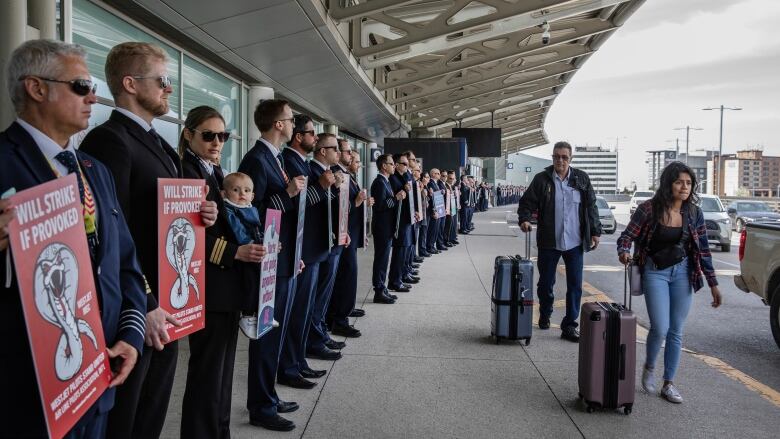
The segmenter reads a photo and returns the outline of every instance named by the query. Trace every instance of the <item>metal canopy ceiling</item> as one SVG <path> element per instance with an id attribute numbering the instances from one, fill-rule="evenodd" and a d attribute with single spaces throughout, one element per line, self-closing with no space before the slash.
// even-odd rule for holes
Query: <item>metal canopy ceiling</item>
<path id="1" fill-rule="evenodd" d="M 437 136 L 449 136 L 452 127 L 502 127 L 502 153 L 507 154 L 549 143 L 543 128 L 551 104 L 583 63 L 645 0 L 331 0 L 327 12 L 334 20 L 349 23 L 351 51 L 365 70 L 376 69 L 376 85 L 404 122 L 415 128 L 432 128 Z M 546 26 L 549 33 L 549 41 L 542 41 Z"/>

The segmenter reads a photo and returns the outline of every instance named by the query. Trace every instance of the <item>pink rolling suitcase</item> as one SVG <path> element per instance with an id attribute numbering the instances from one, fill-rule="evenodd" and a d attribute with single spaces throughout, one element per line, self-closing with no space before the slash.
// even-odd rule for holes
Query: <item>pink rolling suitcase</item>
<path id="1" fill-rule="evenodd" d="M 621 304 L 605 302 L 595 302 L 585 303 L 582 307 L 580 320 L 581 334 L 579 345 L 579 369 L 578 373 L 579 395 L 584 401 L 590 414 L 597 408 L 612 409 L 622 408 L 626 415 L 631 413 L 634 401 L 635 389 L 636 339 L 636 317 L 631 310 L 630 297 L 627 293 L 627 276 L 624 285 L 624 304 L 628 302 L 628 308 Z"/>

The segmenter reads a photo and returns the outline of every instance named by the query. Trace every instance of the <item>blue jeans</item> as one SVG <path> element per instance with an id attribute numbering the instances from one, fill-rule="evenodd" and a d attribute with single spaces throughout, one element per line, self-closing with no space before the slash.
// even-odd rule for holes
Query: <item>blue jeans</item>
<path id="1" fill-rule="evenodd" d="M 666 341 L 664 357 L 664 380 L 672 381 L 679 363 L 682 345 L 682 332 L 692 301 L 692 289 L 688 274 L 688 258 L 675 265 L 662 270 L 657 270 L 648 256 L 642 278 L 643 290 L 650 322 L 650 330 L 648 336 L 645 368 L 653 369 L 663 341 Z"/>
<path id="2" fill-rule="evenodd" d="M 578 325 L 577 320 L 579 316 L 582 292 L 584 251 L 581 245 L 566 251 L 561 251 L 554 249 L 539 249 L 537 264 L 539 275 L 539 281 L 537 285 L 537 291 L 540 307 L 540 316 L 549 318 L 553 312 L 554 296 L 553 287 L 555 283 L 558 262 L 562 255 L 566 269 L 567 290 L 566 295 L 566 313 L 561 324 L 561 330 L 570 327 L 575 329 Z"/>

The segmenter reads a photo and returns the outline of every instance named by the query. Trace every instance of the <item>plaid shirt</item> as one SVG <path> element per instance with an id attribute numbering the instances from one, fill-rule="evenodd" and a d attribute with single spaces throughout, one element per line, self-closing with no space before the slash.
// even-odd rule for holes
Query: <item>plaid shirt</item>
<path id="1" fill-rule="evenodd" d="M 688 216 L 688 227 L 691 238 L 686 249 L 689 263 L 689 272 L 690 282 L 695 292 L 703 287 L 702 272 L 706 278 L 707 282 L 710 287 L 718 285 L 709 247 L 703 214 L 700 208 L 695 207 L 695 216 Z M 651 200 L 647 200 L 638 206 L 628 225 L 621 235 L 617 242 L 617 254 L 631 253 L 632 242 L 637 242 L 634 251 L 634 258 L 638 260 L 640 267 L 644 267 L 652 237 L 657 225 L 653 217 Z"/>

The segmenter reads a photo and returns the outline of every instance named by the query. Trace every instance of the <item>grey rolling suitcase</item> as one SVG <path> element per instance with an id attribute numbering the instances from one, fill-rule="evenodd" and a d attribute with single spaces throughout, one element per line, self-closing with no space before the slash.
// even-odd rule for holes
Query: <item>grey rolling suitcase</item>
<path id="1" fill-rule="evenodd" d="M 491 323 L 491 335 L 495 337 L 497 345 L 502 339 L 509 340 L 525 340 L 525 344 L 529 346 L 532 335 L 533 309 L 533 279 L 534 275 L 533 265 L 530 259 L 530 240 L 527 234 L 526 239 L 526 257 L 514 256 L 497 256 L 495 262 L 491 308 L 492 312 Z"/>
<path id="2" fill-rule="evenodd" d="M 633 408 L 635 389 L 636 337 L 636 316 L 631 310 L 630 295 L 627 294 L 627 269 L 623 304 L 628 303 L 628 307 L 621 304 L 605 302 L 592 302 L 583 304 L 581 314 L 581 337 L 579 345 L 579 364 L 578 373 L 579 397 L 584 400 L 588 412 L 593 412 L 596 408 L 615 409 L 622 407 L 626 415 L 630 414 Z"/>

